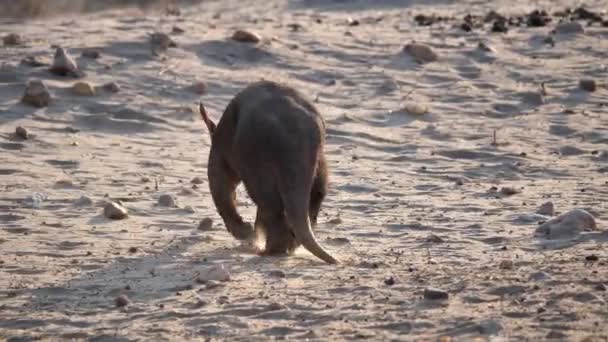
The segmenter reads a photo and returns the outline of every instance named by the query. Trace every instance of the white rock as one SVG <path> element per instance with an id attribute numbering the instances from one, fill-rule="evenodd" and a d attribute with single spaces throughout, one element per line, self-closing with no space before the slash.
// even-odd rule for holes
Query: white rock
<path id="1" fill-rule="evenodd" d="M 33 208 L 39 208 L 41 207 L 43 202 L 48 199 L 47 195 L 43 193 L 36 192 L 26 197 L 26 202 Z"/>
<path id="2" fill-rule="evenodd" d="M 536 235 L 548 239 L 558 239 L 575 237 L 584 231 L 594 230 L 598 228 L 594 217 L 587 211 L 580 209 L 573 209 L 558 216 L 540 225 L 536 230 Z"/>
<path id="3" fill-rule="evenodd" d="M 402 107 L 402 111 L 414 115 L 418 115 L 418 116 L 426 114 L 428 112 L 428 108 L 426 105 L 414 102 L 406 102 Z"/>
<path id="4" fill-rule="evenodd" d="M 406 45 L 403 49 L 405 53 L 411 56 L 419 63 L 427 63 L 437 61 L 439 58 L 438 54 L 429 46 L 424 44 L 416 43 L 411 43 Z"/>
<path id="5" fill-rule="evenodd" d="M 119 204 L 114 202 L 110 202 L 105 205 L 103 212 L 105 217 L 110 218 L 108 219 L 119 220 L 124 219 L 128 217 L 128 214 L 126 208 L 125 208 Z"/>
<path id="6" fill-rule="evenodd" d="M 195 277 L 198 282 L 203 283 L 209 281 L 220 281 L 224 282 L 230 280 L 230 272 L 223 264 L 219 264 L 201 269 L 195 272 Z"/>
<path id="7" fill-rule="evenodd" d="M 555 29 L 555 33 L 560 34 L 582 34 L 586 31 L 585 30 L 583 26 L 580 22 L 576 21 L 572 21 L 574 22 L 563 22 L 558 24 Z"/>
<path id="8" fill-rule="evenodd" d="M 49 70 L 54 74 L 62 76 L 77 76 L 81 74 L 75 61 L 67 52 L 64 48 L 58 47 L 55 53 L 52 65 Z"/>

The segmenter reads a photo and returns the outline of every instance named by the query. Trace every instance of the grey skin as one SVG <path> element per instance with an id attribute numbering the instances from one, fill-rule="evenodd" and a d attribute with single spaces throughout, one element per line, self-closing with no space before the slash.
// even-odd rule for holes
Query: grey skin
<path id="1" fill-rule="evenodd" d="M 312 226 L 316 226 L 317 216 L 327 192 L 328 172 L 324 154 L 325 124 L 320 114 L 312 104 L 294 89 L 271 81 L 259 81 L 248 86 L 234 97 L 225 110 L 217 125 L 211 120 L 202 104 L 199 109 L 211 136 L 211 145 L 208 164 L 209 185 L 214 203 L 229 232 L 238 240 L 247 240 L 259 234 L 266 237 L 266 248 L 260 255 L 272 255 L 291 254 L 300 244 L 317 257 L 333 265 L 338 261 L 322 248 L 316 240 Z M 235 190 L 241 180 L 257 209 L 255 229 L 237 213 Z"/>

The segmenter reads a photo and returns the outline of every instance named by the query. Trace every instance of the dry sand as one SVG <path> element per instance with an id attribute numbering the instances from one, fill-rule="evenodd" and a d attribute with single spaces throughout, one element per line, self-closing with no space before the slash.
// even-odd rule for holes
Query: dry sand
<path id="1" fill-rule="evenodd" d="M 491 22 L 468 33 L 459 28 L 466 14 L 486 15 L 491 9 L 506 15 L 522 15 L 538 8 L 554 12 L 576 4 L 571 1 L 475 1 L 221 0 L 181 8 L 181 17 L 125 9 L 23 20 L 2 19 L 0 34 L 21 33 L 24 44 L 0 47 L 0 301 L 0 337 L 13 341 L 72 339 L 98 341 L 206 340 L 265 341 L 270 339 L 435 341 L 464 340 L 539 340 L 608 341 L 608 261 L 606 224 L 608 196 L 608 92 L 607 88 L 608 28 L 581 20 L 585 32 L 551 35 L 558 18 L 541 27 L 510 26 L 507 33 L 490 33 Z M 298 88 L 315 101 L 327 120 L 331 189 L 319 219 L 318 238 L 342 263 L 328 267 L 304 250 L 289 258 L 261 258 L 245 250 L 227 233 L 212 203 L 205 179 L 209 137 L 195 109 L 201 97 L 216 120 L 232 96 L 248 83 L 263 78 L 285 82 Z M 580 229 L 558 240 L 534 237 L 538 224 L 551 218 L 534 212 L 549 200 L 559 214 L 578 207 L 595 215 L 596 230 Z M 50 63 L 54 45 L 64 46 L 87 75 L 82 79 L 54 76 L 46 68 L 19 64 L 28 55 Z M 37 108 L 19 103 L 27 80 L 43 79 L 54 97 L 49 107 Z M 148 43 L 150 32 L 171 32 L 175 25 L 185 32 L 170 34 L 178 46 L 153 56 Z M 437 60 L 422 64 L 407 56 L 402 47 L 414 40 L 431 48 Z M 115 221 L 103 217 L 103 202 L 120 199 L 129 212 L 128 219 Z M 228 39 L 237 28 L 256 31 L 263 39 L 255 45 Z M 231 273 L 228 281 L 197 282 L 220 264 Z M 79 80 L 98 86 L 95 96 L 75 96 L 70 87 Z M 417 25 L 413 16 L 423 13 L 449 17 L 430 26 Z M 255 208 L 240 188 L 239 201 L 241 212 L 251 221 Z M 439 288 L 450 296 L 443 300 L 424 299 L 425 288 Z M 161 194 L 173 194 L 178 207 L 157 206 Z M 579 89 L 580 79 L 594 79 L 598 84 L 595 93 Z M 207 93 L 202 97 L 190 88 L 198 80 L 206 83 Z M 84 48 L 99 48 L 99 59 L 80 57 Z M 13 133 L 18 125 L 28 129 L 30 139 L 20 140 Z M 212 218 L 213 230 L 197 230 L 200 220 Z M 121 86 L 117 94 L 100 88 L 109 81 Z M 115 299 L 122 294 L 129 298 L 126 306 L 116 307 Z M 601 10 L 603 1 L 587 1 L 588 9 Z M 192 178 L 201 177 L 204 182 L 193 189 Z"/>

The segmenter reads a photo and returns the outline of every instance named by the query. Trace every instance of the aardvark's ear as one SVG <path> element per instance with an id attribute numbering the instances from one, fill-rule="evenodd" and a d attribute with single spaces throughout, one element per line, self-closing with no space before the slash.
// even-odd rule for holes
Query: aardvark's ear
<path id="1" fill-rule="evenodd" d="M 210 119 L 205 108 L 202 103 L 201 101 L 199 104 L 199 109 L 201 116 L 207 127 L 211 136 L 213 136 L 216 126 L 214 122 Z"/>

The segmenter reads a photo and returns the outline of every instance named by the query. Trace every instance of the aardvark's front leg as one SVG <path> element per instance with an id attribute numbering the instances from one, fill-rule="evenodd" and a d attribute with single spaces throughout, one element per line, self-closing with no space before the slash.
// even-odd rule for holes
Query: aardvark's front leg
<path id="1" fill-rule="evenodd" d="M 243 221 L 242 217 L 238 213 L 236 207 L 236 188 L 241 181 L 238 176 L 229 166 L 221 156 L 218 151 L 212 148 L 210 154 L 208 165 L 208 176 L 210 189 L 214 203 L 219 214 L 222 218 L 229 232 L 238 240 L 246 240 L 252 238 L 254 234 L 254 230 L 251 224 Z"/>

